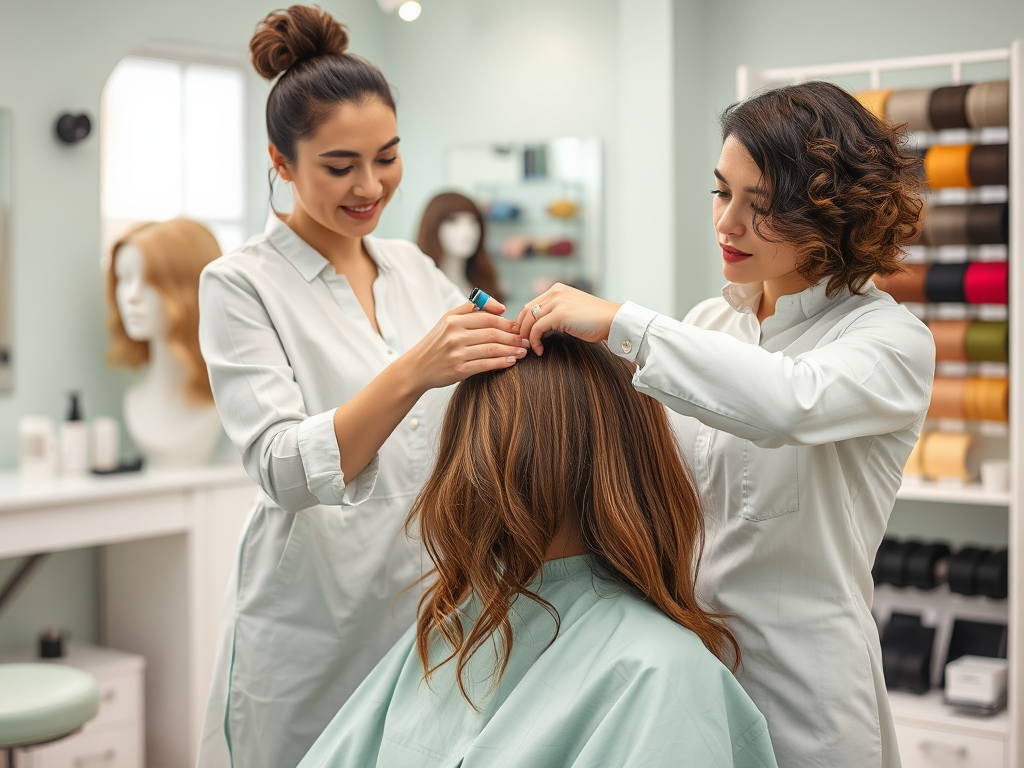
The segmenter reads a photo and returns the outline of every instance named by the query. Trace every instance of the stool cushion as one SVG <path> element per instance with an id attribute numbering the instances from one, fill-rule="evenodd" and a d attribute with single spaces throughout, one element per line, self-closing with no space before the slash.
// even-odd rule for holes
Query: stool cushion
<path id="1" fill-rule="evenodd" d="M 95 679 L 87 673 L 67 665 L 46 663 L 27 663 L 23 664 L 0 664 L 0 749 L 21 746 L 53 740 L 67 735 L 79 728 L 96 715 L 99 705 L 99 689 Z"/>

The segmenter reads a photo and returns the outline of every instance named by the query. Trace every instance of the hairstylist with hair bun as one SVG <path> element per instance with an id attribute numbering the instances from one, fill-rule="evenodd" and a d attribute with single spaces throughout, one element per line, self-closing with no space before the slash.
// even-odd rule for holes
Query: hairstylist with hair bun
<path id="1" fill-rule="evenodd" d="M 402 177 L 395 106 L 388 83 L 373 64 L 347 53 L 347 29 L 319 8 L 296 6 L 271 13 L 257 28 L 249 47 L 258 73 L 276 81 L 266 102 L 272 166 L 294 188 L 295 208 L 286 216 L 271 216 L 265 232 L 207 267 L 200 283 L 200 337 L 218 410 L 247 470 L 262 489 L 245 529 L 227 599 L 219 653 L 199 751 L 200 767 L 283 768 L 296 765 L 346 699 L 416 617 L 417 589 L 395 596 L 430 567 L 418 544 L 407 540 L 403 525 L 413 500 L 431 468 L 450 385 L 474 373 L 506 368 L 526 353 L 511 321 L 498 316 L 505 308 L 493 300 L 479 312 L 413 243 L 369 237 Z"/>
<path id="2" fill-rule="evenodd" d="M 708 505 L 707 544 L 698 586 L 713 610 L 729 614 L 744 658 L 739 680 L 766 718 L 779 765 L 789 768 L 891 768 L 900 764 L 883 678 L 878 633 L 870 612 L 873 590 L 870 568 L 887 523 L 906 462 L 925 418 L 934 370 L 934 345 L 927 327 L 872 284 L 871 277 L 899 272 L 902 247 L 921 225 L 915 160 L 902 152 L 902 128 L 883 124 L 840 87 L 813 81 L 765 92 L 729 108 L 722 118 L 723 149 L 715 174 L 713 218 L 727 284 L 721 298 L 700 303 L 682 323 L 631 303 L 619 305 L 558 285 L 531 302 L 521 313 L 522 331 L 539 354 L 544 332 L 558 329 L 588 340 L 608 339 L 613 352 L 637 364 L 633 385 L 684 417 L 676 421 L 678 438 Z"/>

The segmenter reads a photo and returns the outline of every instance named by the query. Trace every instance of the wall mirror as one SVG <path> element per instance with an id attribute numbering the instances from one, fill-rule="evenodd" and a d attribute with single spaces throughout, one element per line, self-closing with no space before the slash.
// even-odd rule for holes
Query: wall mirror
<path id="1" fill-rule="evenodd" d="M 9 230 L 11 199 L 11 115 L 10 110 L 0 108 L 0 391 L 7 391 L 11 389 L 10 348 L 10 317 L 11 313 L 9 275 L 9 263 L 10 241 Z"/>
<path id="2" fill-rule="evenodd" d="M 544 141 L 458 147 L 451 150 L 447 158 L 447 180 L 450 186 L 472 198 L 483 211 L 487 230 L 486 245 L 495 263 L 508 307 L 517 308 L 558 281 L 593 292 L 600 286 L 603 253 L 602 178 L 602 158 L 600 139 L 567 137 Z"/>

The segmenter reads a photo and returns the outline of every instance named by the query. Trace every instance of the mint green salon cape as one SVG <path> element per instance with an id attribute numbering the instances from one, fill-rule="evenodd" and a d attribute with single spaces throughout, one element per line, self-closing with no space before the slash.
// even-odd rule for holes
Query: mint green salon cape
<path id="1" fill-rule="evenodd" d="M 415 648 L 415 626 L 394 646 L 336 715 L 300 764 L 299 768 L 370 767 L 407 768 L 641 768 L 776 767 L 766 722 L 730 672 L 690 633 L 652 606 L 598 575 L 591 555 L 549 561 L 531 588 L 552 604 L 561 618 L 561 629 L 553 644 L 554 622 L 549 613 L 529 598 L 516 599 L 512 613 L 514 640 L 511 658 L 497 690 L 488 695 L 495 658 L 492 643 L 485 643 L 473 657 L 466 673 L 467 690 L 481 711 L 475 711 L 462 696 L 455 681 L 455 662 L 439 667 L 427 687 Z M 472 599 L 467 607 L 467 624 L 478 615 L 479 605 Z M 440 640 L 431 657 L 440 658 Z"/>

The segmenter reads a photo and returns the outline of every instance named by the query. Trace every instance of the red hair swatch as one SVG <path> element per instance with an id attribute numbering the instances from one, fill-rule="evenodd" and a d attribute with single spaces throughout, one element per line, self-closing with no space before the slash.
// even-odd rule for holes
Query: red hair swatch
<path id="1" fill-rule="evenodd" d="M 964 293 L 967 302 L 973 304 L 997 304 L 1006 305 L 1008 301 L 1008 264 L 1004 262 L 976 262 L 968 265 L 964 279 Z"/>

